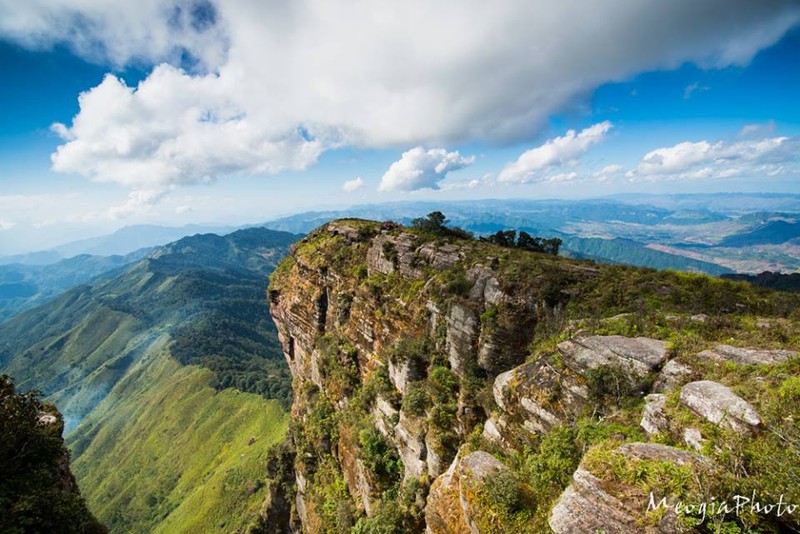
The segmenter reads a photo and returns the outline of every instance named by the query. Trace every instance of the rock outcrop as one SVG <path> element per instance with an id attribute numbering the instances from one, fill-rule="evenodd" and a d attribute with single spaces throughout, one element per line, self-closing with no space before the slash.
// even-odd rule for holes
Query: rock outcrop
<path id="1" fill-rule="evenodd" d="M 543 433 L 563 422 L 577 416 L 586 404 L 588 397 L 588 390 L 581 382 L 581 376 L 569 369 L 557 369 L 549 358 L 542 358 L 533 363 L 524 364 L 501 374 L 496 378 L 493 387 L 493 393 L 496 404 L 507 414 L 513 417 L 530 433 Z"/>
<path id="2" fill-rule="evenodd" d="M 300 241 L 270 282 L 269 302 L 285 354 L 295 378 L 292 434 L 295 445 L 296 512 L 308 533 L 334 524 L 344 529 L 359 521 L 368 532 L 372 521 L 402 521 L 405 530 L 444 534 L 505 532 L 523 516 L 530 519 L 522 531 L 589 532 L 679 532 L 675 514 L 645 515 L 643 487 L 613 478 L 614 468 L 603 466 L 600 445 L 614 467 L 658 464 L 660 474 L 679 470 L 682 477 L 709 466 L 709 460 L 693 451 L 635 441 L 646 436 L 696 450 L 712 450 L 700 429 L 709 421 L 752 436 L 764 425 L 755 407 L 722 384 L 702 379 L 715 361 L 778 366 L 791 364 L 795 353 L 717 346 L 695 354 L 679 354 L 665 341 L 646 336 L 596 335 L 583 319 L 566 316 L 567 303 L 584 293 L 598 291 L 593 282 L 605 268 L 491 245 L 413 232 L 394 224 L 351 220 L 331 222 Z M 548 508 L 520 497 L 532 493 L 520 471 L 562 469 L 543 482 Z M 705 329 L 715 321 L 692 306 L 680 316 L 665 316 L 667 323 Z M 507 502 L 487 501 L 486 489 L 500 480 Z M 539 447 L 560 447 L 553 462 L 536 456 Z M 670 294 L 668 275 L 651 290 L 662 299 Z M 635 313 L 615 315 L 616 323 L 637 321 Z"/>
<path id="3" fill-rule="evenodd" d="M 309 403 L 319 390 L 337 412 L 347 412 L 360 388 L 380 374 L 387 377 L 390 390 L 371 399 L 368 411 L 373 424 L 401 460 L 403 480 L 437 477 L 453 460 L 459 444 L 474 427 L 486 419 L 485 411 L 471 395 L 456 395 L 460 381 L 478 375 L 506 370 L 523 362 L 538 319 L 552 314 L 568 294 L 541 295 L 541 283 L 510 283 L 486 256 L 464 268 L 465 257 L 476 252 L 452 243 L 426 240 L 395 226 L 382 226 L 362 221 L 339 221 L 329 224 L 296 244 L 283 272 L 279 269 L 269 289 L 270 307 L 287 360 L 296 380 L 293 419 L 307 428 L 311 424 Z M 297 454 L 297 510 L 305 522 L 314 509 L 307 501 L 319 456 L 330 456 L 338 465 L 358 508 L 372 514 L 371 502 L 380 496 L 379 477 L 365 474 L 362 446 L 354 437 L 344 449 L 322 439 L 320 448 L 309 443 L 309 459 Z M 594 273 L 550 261 L 559 270 L 566 286 Z M 535 398 L 524 399 L 522 409 L 542 418 L 539 432 L 556 422 L 544 411 L 538 411 Z M 431 389 L 438 396 L 454 395 L 446 411 L 427 400 Z M 415 395 L 420 405 L 413 413 L 401 407 L 398 398 Z M 568 405 L 570 395 L 582 395 L 582 389 L 576 383 L 567 387 L 563 406 Z M 349 434 L 341 426 L 332 436 Z M 445 358 L 439 363 L 433 362 L 435 353 Z M 434 367 L 440 371 L 436 376 L 428 376 Z M 441 379 L 447 384 L 431 383 Z"/>
<path id="4" fill-rule="evenodd" d="M 605 532 L 611 534 L 626 534 L 637 530 L 636 518 L 626 512 L 624 503 L 604 491 L 602 487 L 602 481 L 584 469 L 577 469 L 573 476 L 573 482 L 565 491 L 551 513 L 549 524 L 553 531 L 559 534 L 571 534 L 581 532 Z"/>
<path id="5" fill-rule="evenodd" d="M 486 452 L 477 451 L 462 457 L 457 457 L 446 472 L 433 483 L 426 508 L 427 533 L 433 534 L 480 533 L 475 520 L 480 511 L 476 494 L 487 482 L 491 478 L 507 470 L 504 464 Z"/>
<path id="6" fill-rule="evenodd" d="M 563 493 L 551 512 L 548 524 L 556 534 L 569 534 L 601 532 L 609 534 L 626 534 L 635 532 L 662 533 L 666 534 L 682 532 L 674 513 L 667 513 L 657 522 L 649 524 L 645 517 L 648 503 L 641 491 L 633 487 L 618 482 L 614 485 L 596 476 L 586 468 L 582 467 L 575 471 L 572 482 Z M 647 461 L 668 462 L 677 466 L 695 466 L 707 464 L 707 459 L 697 454 L 654 443 L 631 443 L 620 446 L 616 453 L 628 461 Z"/>

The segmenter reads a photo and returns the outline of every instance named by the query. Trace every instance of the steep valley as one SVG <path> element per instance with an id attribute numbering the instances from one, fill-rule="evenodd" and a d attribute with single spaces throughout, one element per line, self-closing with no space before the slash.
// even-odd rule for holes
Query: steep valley
<path id="1" fill-rule="evenodd" d="M 0 372 L 13 376 L 19 390 L 39 389 L 62 410 L 67 443 L 72 452 L 72 470 L 91 511 L 113 532 L 187 532 L 240 531 L 257 522 L 270 489 L 265 484 L 264 466 L 271 451 L 285 436 L 291 382 L 264 299 L 267 276 L 298 236 L 261 229 L 248 229 L 222 237 L 210 234 L 189 237 L 158 249 L 109 278 L 75 288 L 0 325 Z"/>

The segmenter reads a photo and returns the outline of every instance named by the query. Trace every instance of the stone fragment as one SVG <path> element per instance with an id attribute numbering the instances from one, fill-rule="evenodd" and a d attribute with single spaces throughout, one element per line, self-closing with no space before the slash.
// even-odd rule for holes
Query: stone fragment
<path id="1" fill-rule="evenodd" d="M 713 381 L 704 380 L 688 383 L 681 389 L 680 398 L 682 403 L 700 416 L 711 422 L 731 429 L 737 432 L 745 434 L 760 426 L 761 422 L 760 418 L 754 407 L 731 391 L 728 387 Z"/>
<path id="2" fill-rule="evenodd" d="M 706 440 L 702 437 L 700 430 L 695 428 L 686 428 L 683 433 L 683 439 L 685 443 L 696 450 L 701 451 L 703 448 Z"/>
<path id="3" fill-rule="evenodd" d="M 690 377 L 692 373 L 692 368 L 673 359 L 668 361 L 663 367 L 660 372 L 653 387 L 654 391 L 659 392 L 664 392 L 674 389 L 680 385 Z"/>
<path id="4" fill-rule="evenodd" d="M 669 422 L 664 413 L 664 409 L 666 398 L 664 394 L 650 394 L 645 397 L 646 404 L 643 410 L 643 416 L 640 425 L 647 433 L 648 435 L 652 435 L 661 432 L 667 431 L 669 427 Z"/>

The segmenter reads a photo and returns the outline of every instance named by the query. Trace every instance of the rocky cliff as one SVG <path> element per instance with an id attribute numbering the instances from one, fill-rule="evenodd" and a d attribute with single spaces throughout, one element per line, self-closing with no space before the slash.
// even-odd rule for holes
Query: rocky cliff
<path id="1" fill-rule="evenodd" d="M 33 533 L 38 532 L 61 533 L 100 534 L 108 532 L 89 512 L 70 469 L 68 453 L 62 435 L 64 425 L 62 417 L 53 404 L 41 404 L 36 393 L 18 393 L 9 377 L 0 374 L 0 531 L 9 534 Z"/>
<path id="2" fill-rule="evenodd" d="M 762 503 L 800 502 L 800 431 L 795 423 L 800 415 L 797 298 L 702 276 L 598 265 L 488 244 L 447 234 L 359 220 L 341 220 L 327 224 L 300 241 L 272 276 L 267 297 L 294 380 L 291 435 L 294 458 L 294 514 L 304 532 L 607 532 L 676 532 L 685 530 L 798 528 L 798 514 L 728 510 L 716 514 L 680 504 L 718 502 L 743 494 Z"/>

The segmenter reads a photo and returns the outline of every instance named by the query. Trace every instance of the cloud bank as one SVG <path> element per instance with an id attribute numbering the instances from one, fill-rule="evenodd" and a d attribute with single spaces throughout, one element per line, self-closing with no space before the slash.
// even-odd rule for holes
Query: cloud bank
<path id="1" fill-rule="evenodd" d="M 208 183 L 221 174 L 240 172 L 272 173 L 287 169 L 304 169 L 315 162 L 322 150 L 322 142 L 309 138 L 301 128 L 276 130 L 269 124 L 249 118 L 228 95 L 227 87 L 216 74 L 195 78 L 171 66 L 161 65 L 136 88 L 127 87 L 122 80 L 108 74 L 99 86 L 79 96 L 81 111 L 70 126 L 55 124 L 54 129 L 65 141 L 52 156 L 53 170 L 81 174 L 98 181 L 113 181 L 137 189 L 149 189 L 183 184 Z"/>
<path id="2" fill-rule="evenodd" d="M 53 158 L 54 169 L 148 190 L 157 185 L 199 183 L 237 172 L 265 174 L 311 166 L 322 151 L 338 146 L 371 147 L 443 146 L 476 140 L 497 143 L 525 140 L 537 134 L 550 116 L 605 82 L 623 80 L 643 71 L 675 68 L 688 61 L 711 68 L 745 64 L 761 49 L 775 42 L 800 19 L 800 7 L 794 0 L 721 0 L 668 2 L 632 0 L 546 2 L 522 0 L 488 3 L 477 0 L 392 3 L 342 0 L 277 2 L 186 0 L 81 0 L 0 0 L 0 36 L 35 49 L 64 43 L 87 58 L 113 65 L 165 62 L 135 89 L 111 76 L 80 97 L 80 110 L 70 124 L 56 127 L 65 141 Z M 511 181 L 525 175 L 524 162 L 504 175 Z M 420 183 L 437 184 L 428 174 Z"/>
<path id="3" fill-rule="evenodd" d="M 209 0 L 24 0 L 0 0 L 0 35 L 29 49 L 47 49 L 59 44 L 67 45 L 77 54 L 91 61 L 118 67 L 133 63 L 147 63 L 154 64 L 164 61 L 177 64 L 181 62 L 206 69 L 213 69 L 224 64 L 228 43 L 227 27 L 220 19 L 217 7 Z"/>

